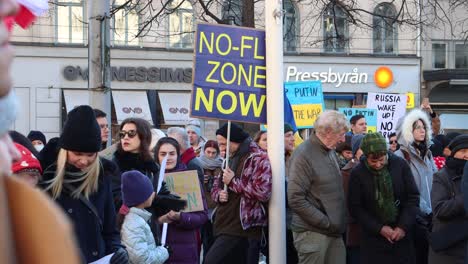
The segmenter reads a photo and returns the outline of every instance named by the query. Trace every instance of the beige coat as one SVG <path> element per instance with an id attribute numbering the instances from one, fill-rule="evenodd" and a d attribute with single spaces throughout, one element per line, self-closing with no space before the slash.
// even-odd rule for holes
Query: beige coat
<path id="1" fill-rule="evenodd" d="M 80 263 L 79 255 L 69 221 L 56 205 L 44 194 L 38 190 L 32 188 L 28 185 L 13 177 L 0 175 L 0 263 L 7 263 L 11 264 L 18 263 L 37 263 L 60 264 L 64 263 L 71 264 Z"/>

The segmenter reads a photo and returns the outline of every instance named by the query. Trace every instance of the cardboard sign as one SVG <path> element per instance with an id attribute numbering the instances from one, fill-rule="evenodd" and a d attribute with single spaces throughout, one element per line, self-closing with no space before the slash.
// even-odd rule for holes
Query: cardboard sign
<path id="1" fill-rule="evenodd" d="M 324 104 L 324 100 L 322 88 L 320 81 L 306 81 L 302 82 L 285 82 L 285 93 L 291 105 L 294 116 L 294 118 L 297 128 L 312 128 L 315 121 L 320 113 L 322 113 L 325 108 Z"/>
<path id="2" fill-rule="evenodd" d="M 382 134 L 386 139 L 390 133 L 394 132 L 397 124 L 400 118 L 404 116 L 406 112 L 406 95 L 397 94 L 375 93 L 368 93 L 367 102 L 367 107 L 370 109 L 378 109 L 377 118 L 377 131 L 382 133 Z"/>
<path id="3" fill-rule="evenodd" d="M 195 56 L 194 78 L 191 102 L 191 116 L 196 117 L 231 120 L 235 121 L 257 123 L 266 123 L 266 73 L 265 50 L 265 31 L 256 29 L 222 25 L 198 24 L 196 41 L 194 50 Z"/>
<path id="4" fill-rule="evenodd" d="M 203 201 L 198 175 L 196 169 L 191 171 L 187 171 L 170 173 L 166 173 L 164 178 L 167 186 L 169 190 L 173 193 L 179 195 L 183 199 L 187 201 L 187 207 L 181 212 L 190 212 L 203 211 L 204 209 Z"/>
<path id="5" fill-rule="evenodd" d="M 355 115 L 362 115 L 365 117 L 367 124 L 367 132 L 369 133 L 378 131 L 377 130 L 377 110 L 375 109 L 361 108 L 339 108 L 339 110 L 338 111 L 344 114 L 348 120 L 348 121 Z"/>

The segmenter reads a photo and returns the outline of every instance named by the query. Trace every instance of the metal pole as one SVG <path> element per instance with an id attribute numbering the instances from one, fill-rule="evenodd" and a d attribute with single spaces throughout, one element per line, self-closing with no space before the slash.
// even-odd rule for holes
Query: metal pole
<path id="1" fill-rule="evenodd" d="M 98 108 L 106 113 L 109 119 L 110 124 L 112 119 L 111 112 L 111 96 L 110 89 L 111 85 L 110 64 L 110 40 L 109 38 L 110 32 L 109 22 L 110 0 L 90 0 L 87 2 L 88 6 L 88 68 L 89 74 L 88 79 L 89 105 L 94 108 Z M 112 145 L 112 129 L 110 129 L 109 134 L 108 146 Z"/>
<path id="2" fill-rule="evenodd" d="M 284 126 L 284 111 L 277 111 L 278 106 L 283 107 L 284 103 L 283 74 L 283 32 L 282 27 L 283 9 L 282 0 L 273 0 L 269 1 L 265 1 L 265 17 L 266 39 L 269 43 L 266 46 L 267 109 L 268 139 L 268 155 L 271 163 L 273 176 L 272 183 L 273 184 L 272 195 L 269 205 L 269 259 L 271 264 L 282 264 L 286 263 L 286 232 L 285 181 Z"/>

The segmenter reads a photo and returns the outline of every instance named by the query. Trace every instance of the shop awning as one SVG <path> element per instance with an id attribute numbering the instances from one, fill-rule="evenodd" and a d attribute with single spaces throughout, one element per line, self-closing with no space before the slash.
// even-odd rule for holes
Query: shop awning
<path id="1" fill-rule="evenodd" d="M 65 106 L 67 111 L 67 113 L 74 109 L 76 107 L 82 105 L 89 105 L 89 95 L 88 90 L 63 90 L 65 102 Z"/>
<path id="2" fill-rule="evenodd" d="M 114 104 L 116 114 L 118 123 L 121 123 L 124 119 L 132 117 L 136 117 L 144 119 L 153 124 L 151 113 L 148 102 L 146 91 L 117 91 L 113 90 L 112 93 Z"/>
<path id="3" fill-rule="evenodd" d="M 184 125 L 188 122 L 189 118 L 190 100 L 190 93 L 170 92 L 159 92 L 159 98 L 164 117 L 164 125 Z"/>
<path id="4" fill-rule="evenodd" d="M 442 105 L 449 106 L 468 106 L 468 85 L 452 85 L 448 82 L 444 82 L 435 86 L 431 91 L 429 95 L 429 100 L 430 98 L 431 105 L 435 105 L 442 106 Z"/>

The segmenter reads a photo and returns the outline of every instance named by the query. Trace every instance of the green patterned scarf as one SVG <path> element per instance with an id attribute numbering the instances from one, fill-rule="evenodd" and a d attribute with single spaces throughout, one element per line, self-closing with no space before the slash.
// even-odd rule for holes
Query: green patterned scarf
<path id="1" fill-rule="evenodd" d="M 375 196 L 377 208 L 377 213 L 384 224 L 388 224 L 396 222 L 397 208 L 395 204 L 394 198 L 393 185 L 391 176 L 386 165 L 380 170 L 376 170 L 372 168 L 368 165 L 367 159 L 365 159 L 365 165 L 367 168 L 374 176 Z"/>

